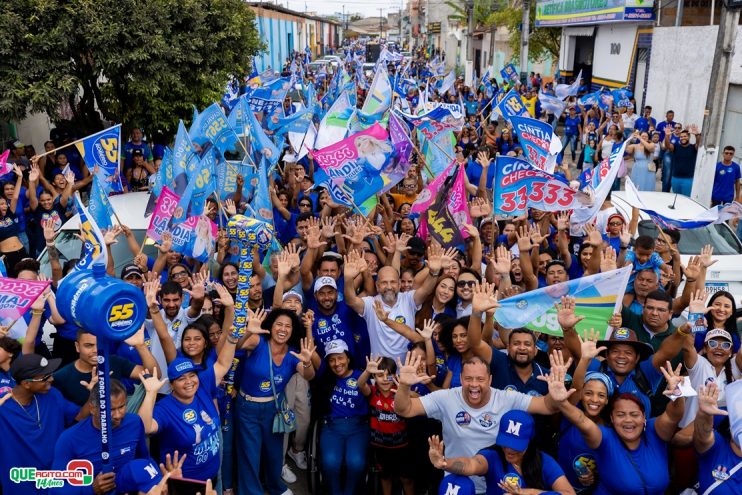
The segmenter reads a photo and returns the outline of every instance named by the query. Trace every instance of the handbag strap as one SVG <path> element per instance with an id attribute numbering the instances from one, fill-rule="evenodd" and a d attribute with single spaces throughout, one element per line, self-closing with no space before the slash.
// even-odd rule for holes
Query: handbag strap
<path id="1" fill-rule="evenodd" d="M 726 480 L 717 480 L 712 484 L 704 491 L 702 495 L 707 495 L 711 493 L 715 489 Z M 742 468 L 742 461 L 740 461 L 728 472 L 729 476 L 727 479 L 731 479 L 735 472 Z"/>
<path id="2" fill-rule="evenodd" d="M 271 387 L 273 394 L 274 401 L 276 408 L 277 412 L 281 412 L 281 410 L 278 401 L 278 395 L 276 392 L 274 381 L 272 353 L 269 339 L 266 343 L 268 348 L 268 353 L 267 353 L 269 360 L 270 381 Z"/>

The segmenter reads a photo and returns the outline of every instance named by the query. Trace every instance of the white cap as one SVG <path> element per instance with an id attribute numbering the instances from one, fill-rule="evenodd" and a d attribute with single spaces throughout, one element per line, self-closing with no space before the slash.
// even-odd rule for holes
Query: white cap
<path id="1" fill-rule="evenodd" d="M 333 354 L 340 354 L 349 350 L 347 344 L 342 340 L 336 339 L 326 343 L 324 348 L 325 352 L 325 357 Z"/>
<path id="2" fill-rule="evenodd" d="M 734 342 L 733 341 L 732 337 L 729 332 L 724 329 L 716 328 L 708 331 L 705 337 L 704 342 L 708 342 L 710 340 L 714 338 L 722 338 L 730 342 Z"/>
<path id="3" fill-rule="evenodd" d="M 315 293 L 325 286 L 329 286 L 336 290 L 337 290 L 337 286 L 335 280 L 330 277 L 324 276 L 319 278 L 315 281 L 314 288 Z"/>
<path id="4" fill-rule="evenodd" d="M 294 290 L 289 290 L 283 294 L 282 299 L 284 302 L 287 298 L 291 297 L 295 297 L 298 298 L 301 303 L 303 303 L 303 298 L 302 294 Z"/>

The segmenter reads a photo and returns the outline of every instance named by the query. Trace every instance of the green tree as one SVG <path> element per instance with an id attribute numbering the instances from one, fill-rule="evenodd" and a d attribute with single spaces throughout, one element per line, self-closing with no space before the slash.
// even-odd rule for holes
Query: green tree
<path id="1" fill-rule="evenodd" d="M 550 54 L 554 60 L 559 58 L 561 34 L 561 28 L 535 28 L 536 0 L 531 0 L 530 7 L 529 60 L 536 62 L 542 61 Z M 509 44 L 515 60 L 519 60 L 521 41 L 521 25 L 523 9 L 523 1 L 516 0 L 512 1 L 502 0 L 497 0 L 495 11 L 488 16 L 487 25 L 505 26 L 509 29 L 510 35 Z"/>
<path id="2" fill-rule="evenodd" d="M 53 121 L 59 122 L 62 104 L 68 105 L 73 116 L 69 124 L 81 132 L 92 132 L 102 128 L 101 119 L 123 123 L 125 127 L 142 126 L 151 131 L 159 130 L 170 136 L 177 127 L 178 119 L 191 117 L 193 105 L 203 107 L 220 98 L 230 74 L 246 74 L 251 66 L 251 57 L 264 48 L 254 24 L 254 13 L 243 0 L 7 0 L 0 14 L 0 47 L 0 119 L 21 119 L 29 112 L 47 112 Z"/>

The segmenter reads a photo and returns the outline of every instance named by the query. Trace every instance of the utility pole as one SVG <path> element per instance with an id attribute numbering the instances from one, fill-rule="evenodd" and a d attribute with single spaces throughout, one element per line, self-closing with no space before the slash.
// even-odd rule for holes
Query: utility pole
<path id="1" fill-rule="evenodd" d="M 530 0 L 523 0 L 522 24 L 521 29 L 521 40 L 520 63 L 520 78 L 522 84 L 526 84 L 528 67 L 528 43 L 530 31 Z"/>
<path id="2" fill-rule="evenodd" d="M 699 150 L 691 197 L 703 205 L 710 205 L 714 176 L 714 172 L 718 158 L 722 129 L 727 101 L 730 77 L 736 37 L 742 3 L 738 0 L 725 0 L 722 6 L 719 29 L 717 35 L 716 48 L 710 74 L 710 80 L 704 112 L 703 125 L 701 131 L 703 138 L 702 146 Z"/>
<path id="3" fill-rule="evenodd" d="M 466 4 L 468 17 L 467 34 L 467 47 L 465 71 L 465 84 L 470 86 L 473 76 L 473 70 L 474 48 L 473 43 L 474 21 L 474 0 L 467 0 Z"/>
<path id="4" fill-rule="evenodd" d="M 380 15 L 379 18 L 379 38 L 381 39 L 383 36 L 382 16 L 382 8 L 379 8 Z"/>

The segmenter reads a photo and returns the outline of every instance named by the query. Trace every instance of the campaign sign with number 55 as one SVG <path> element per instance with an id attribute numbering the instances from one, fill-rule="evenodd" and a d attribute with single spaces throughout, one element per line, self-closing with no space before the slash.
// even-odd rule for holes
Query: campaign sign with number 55
<path id="1" fill-rule="evenodd" d="M 588 196 L 581 192 L 571 189 L 567 183 L 559 177 L 548 173 L 527 162 L 513 157 L 503 156 L 498 156 L 496 162 L 496 185 L 494 189 L 494 204 L 495 214 L 518 215 L 525 213 L 528 208 L 534 208 L 546 211 L 563 211 L 589 205 L 590 201 Z"/>

